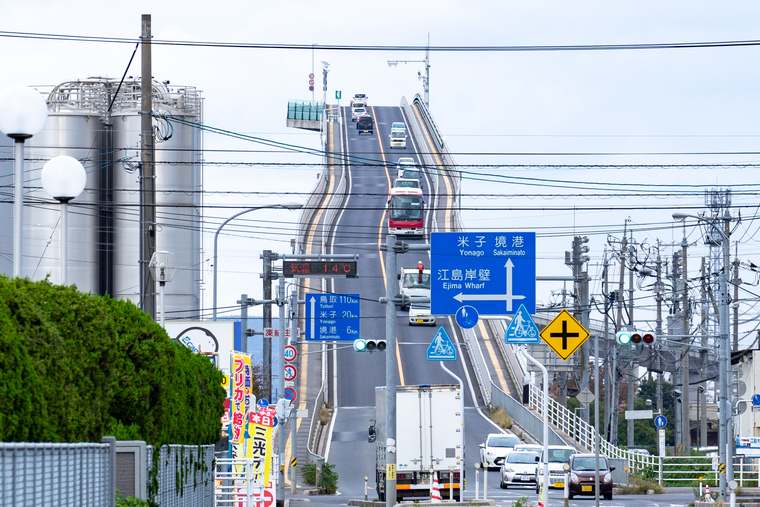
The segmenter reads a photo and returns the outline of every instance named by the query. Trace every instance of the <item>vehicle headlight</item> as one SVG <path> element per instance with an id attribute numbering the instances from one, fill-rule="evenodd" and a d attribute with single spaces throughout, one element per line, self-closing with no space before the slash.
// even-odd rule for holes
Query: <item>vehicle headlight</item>
<path id="1" fill-rule="evenodd" d="M 508 467 L 503 467 L 503 472 L 510 472 L 510 473 L 514 471 L 514 470 Z"/>
<path id="2" fill-rule="evenodd" d="M 570 479 L 572 483 L 576 484 L 579 483 L 579 479 L 577 475 L 575 473 L 571 473 L 570 475 Z"/>
<path id="3" fill-rule="evenodd" d="M 613 482 L 612 481 L 612 474 L 613 473 L 609 472 L 605 474 L 603 479 L 605 483 Z"/>

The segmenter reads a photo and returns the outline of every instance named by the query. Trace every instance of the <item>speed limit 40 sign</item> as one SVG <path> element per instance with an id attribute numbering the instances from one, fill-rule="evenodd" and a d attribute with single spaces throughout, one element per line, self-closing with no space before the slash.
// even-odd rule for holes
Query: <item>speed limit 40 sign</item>
<path id="1" fill-rule="evenodd" d="M 283 356 L 286 362 L 294 362 L 297 357 L 298 353 L 296 347 L 293 345 L 287 345 L 284 347 Z"/>

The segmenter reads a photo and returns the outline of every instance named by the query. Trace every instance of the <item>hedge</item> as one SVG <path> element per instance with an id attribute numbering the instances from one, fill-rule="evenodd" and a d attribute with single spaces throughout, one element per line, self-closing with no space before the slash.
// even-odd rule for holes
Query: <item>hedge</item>
<path id="1" fill-rule="evenodd" d="M 0 441 L 53 442 L 98 441 L 105 435 L 113 435 L 120 439 L 141 439 L 155 445 L 168 443 L 187 444 L 208 444 L 218 441 L 225 394 L 221 387 L 222 375 L 206 358 L 169 339 L 164 330 L 132 303 L 78 292 L 75 288 L 0 276 Z"/>

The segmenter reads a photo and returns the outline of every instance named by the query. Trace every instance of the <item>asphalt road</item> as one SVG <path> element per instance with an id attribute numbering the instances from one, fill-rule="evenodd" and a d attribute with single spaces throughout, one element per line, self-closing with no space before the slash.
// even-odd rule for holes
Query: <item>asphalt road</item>
<path id="1" fill-rule="evenodd" d="M 436 331 L 437 327 L 411 327 L 406 323 L 407 312 L 397 311 L 398 348 L 395 352 L 355 353 L 348 343 L 337 351 L 337 398 L 338 408 L 329 448 L 328 461 L 334 464 L 339 475 L 339 489 L 347 496 L 358 496 L 363 492 L 365 474 L 372 491 L 375 484 L 375 462 L 374 445 L 367 442 L 367 429 L 374 416 L 374 389 L 385 384 L 385 359 L 396 360 L 399 373 L 398 383 L 405 385 L 457 383 L 462 382 L 465 406 L 465 462 L 468 469 L 479 459 L 479 447 L 488 433 L 498 431 L 475 407 L 471 388 L 460 357 L 458 361 L 445 363 L 426 361 L 426 349 Z M 419 160 L 415 152 L 429 150 L 422 140 L 409 137 L 406 150 L 388 148 L 388 138 L 391 122 L 406 121 L 399 107 L 372 107 L 372 113 L 376 122 L 376 134 L 358 136 L 348 108 L 343 109 L 343 136 L 350 160 L 350 179 L 347 190 L 350 194 L 345 210 L 340 216 L 332 247 L 333 253 L 360 253 L 358 279 L 334 279 L 332 289 L 339 293 L 359 293 L 361 297 L 361 333 L 364 338 L 382 338 L 385 334 L 385 308 L 377 299 L 385 295 L 384 264 L 381 260 L 379 245 L 385 242 L 386 222 L 385 208 L 389 186 L 395 178 L 395 163 L 400 156 L 413 156 Z M 399 255 L 399 266 L 414 267 L 420 259 L 429 267 L 428 253 L 413 252 Z M 437 196 L 426 197 L 428 207 L 448 207 L 449 196 L 442 196 L 439 205 Z M 437 212 L 436 223 L 444 227 L 443 213 L 429 210 L 426 219 L 429 228 L 433 221 L 432 213 Z M 426 195 L 436 186 L 427 174 L 422 184 Z M 439 319 L 438 325 L 443 325 L 454 339 L 448 319 Z M 388 162 L 389 168 L 367 165 L 367 161 Z"/>

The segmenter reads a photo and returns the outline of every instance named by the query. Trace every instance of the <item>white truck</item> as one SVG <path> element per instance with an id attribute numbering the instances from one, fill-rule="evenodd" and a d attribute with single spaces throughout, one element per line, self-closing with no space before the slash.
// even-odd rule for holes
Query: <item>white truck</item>
<path id="1" fill-rule="evenodd" d="M 425 269 L 420 260 L 416 268 L 401 268 L 398 276 L 399 284 L 399 294 L 403 299 L 399 306 L 406 311 L 410 306 L 414 302 L 430 304 L 430 289 L 431 285 L 430 276 L 430 269 Z"/>
<path id="2" fill-rule="evenodd" d="M 396 437 L 395 441 L 396 455 L 396 478 L 397 502 L 407 499 L 429 498 L 432 481 L 432 474 L 436 473 L 442 499 L 453 499 L 459 502 L 462 486 L 464 459 L 464 436 L 463 399 L 460 386 L 456 384 L 397 386 L 396 391 Z M 374 427 L 370 427 L 370 436 L 375 435 L 376 449 L 376 486 L 379 500 L 385 501 L 386 452 L 387 434 L 385 429 L 386 405 L 386 388 L 382 386 L 375 389 L 376 417 Z"/>

